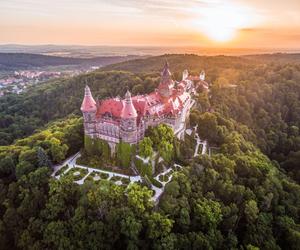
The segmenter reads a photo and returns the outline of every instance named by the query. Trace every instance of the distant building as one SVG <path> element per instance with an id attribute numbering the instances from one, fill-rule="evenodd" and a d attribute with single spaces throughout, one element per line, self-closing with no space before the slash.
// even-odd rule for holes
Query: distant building
<path id="1" fill-rule="evenodd" d="M 94 138 L 98 138 L 107 141 L 114 153 L 115 145 L 121 141 L 132 144 L 136 144 L 144 137 L 145 131 L 149 126 L 156 126 L 160 124 L 167 124 L 173 129 L 175 134 L 179 137 L 184 134 L 185 126 L 190 110 L 194 103 L 191 97 L 197 87 L 202 86 L 203 89 L 208 89 L 208 85 L 205 81 L 205 74 L 203 70 L 199 76 L 189 76 L 188 71 L 184 70 L 182 81 L 176 82 L 172 80 L 167 61 L 161 74 L 161 81 L 157 89 L 152 93 L 145 95 L 139 95 L 132 97 L 129 91 L 126 92 L 124 99 L 118 98 L 106 99 L 96 103 L 88 86 L 85 87 L 85 95 L 81 106 L 81 110 L 83 114 L 84 122 L 84 129 L 85 135 Z"/>

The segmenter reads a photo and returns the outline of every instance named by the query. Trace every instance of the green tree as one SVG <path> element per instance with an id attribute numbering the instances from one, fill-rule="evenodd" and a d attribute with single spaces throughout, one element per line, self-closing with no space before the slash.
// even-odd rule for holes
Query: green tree
<path id="1" fill-rule="evenodd" d="M 62 144 L 61 141 L 53 137 L 53 138 L 50 139 L 51 148 L 50 148 L 53 161 L 58 162 L 59 162 L 65 159 L 68 150 L 68 146 L 66 144 Z"/>
<path id="2" fill-rule="evenodd" d="M 171 231 L 174 221 L 171 220 L 166 217 L 165 217 L 160 214 L 155 212 L 151 214 L 148 220 L 148 237 L 151 239 L 157 239 L 164 236 L 167 236 Z"/>
<path id="3" fill-rule="evenodd" d="M 148 137 L 144 137 L 139 143 L 139 154 L 143 157 L 151 157 L 153 153 L 153 149 L 152 146 L 153 144 L 150 138 Z"/>

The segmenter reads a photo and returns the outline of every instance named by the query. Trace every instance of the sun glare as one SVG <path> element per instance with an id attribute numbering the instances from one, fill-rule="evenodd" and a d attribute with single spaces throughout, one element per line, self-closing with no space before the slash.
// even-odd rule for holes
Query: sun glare
<path id="1" fill-rule="evenodd" d="M 253 25 L 256 20 L 253 14 L 249 9 L 239 6 L 231 5 L 227 4 L 218 8 L 203 8 L 200 13 L 201 15 L 200 20 L 196 21 L 197 28 L 203 33 L 211 40 L 215 42 L 227 42 L 232 40 L 236 37 L 239 30 Z"/>

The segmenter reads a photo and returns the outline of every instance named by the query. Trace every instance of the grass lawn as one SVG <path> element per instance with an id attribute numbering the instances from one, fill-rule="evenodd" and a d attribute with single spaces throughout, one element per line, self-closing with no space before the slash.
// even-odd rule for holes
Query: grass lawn
<path id="1" fill-rule="evenodd" d="M 67 170 L 69 166 L 67 165 L 64 166 L 55 173 L 55 176 L 58 176 L 62 174 Z"/>

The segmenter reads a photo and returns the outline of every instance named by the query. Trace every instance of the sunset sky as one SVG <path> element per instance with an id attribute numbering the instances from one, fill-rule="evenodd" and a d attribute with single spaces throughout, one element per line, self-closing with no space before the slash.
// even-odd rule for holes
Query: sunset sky
<path id="1" fill-rule="evenodd" d="M 143 45 L 166 46 L 193 46 L 216 47 L 263 48 L 300 48 L 300 0 L 153 0 L 9 0 L 0 0 L 0 44 L 14 43 L 23 44 L 70 44 L 93 45 Z"/>

